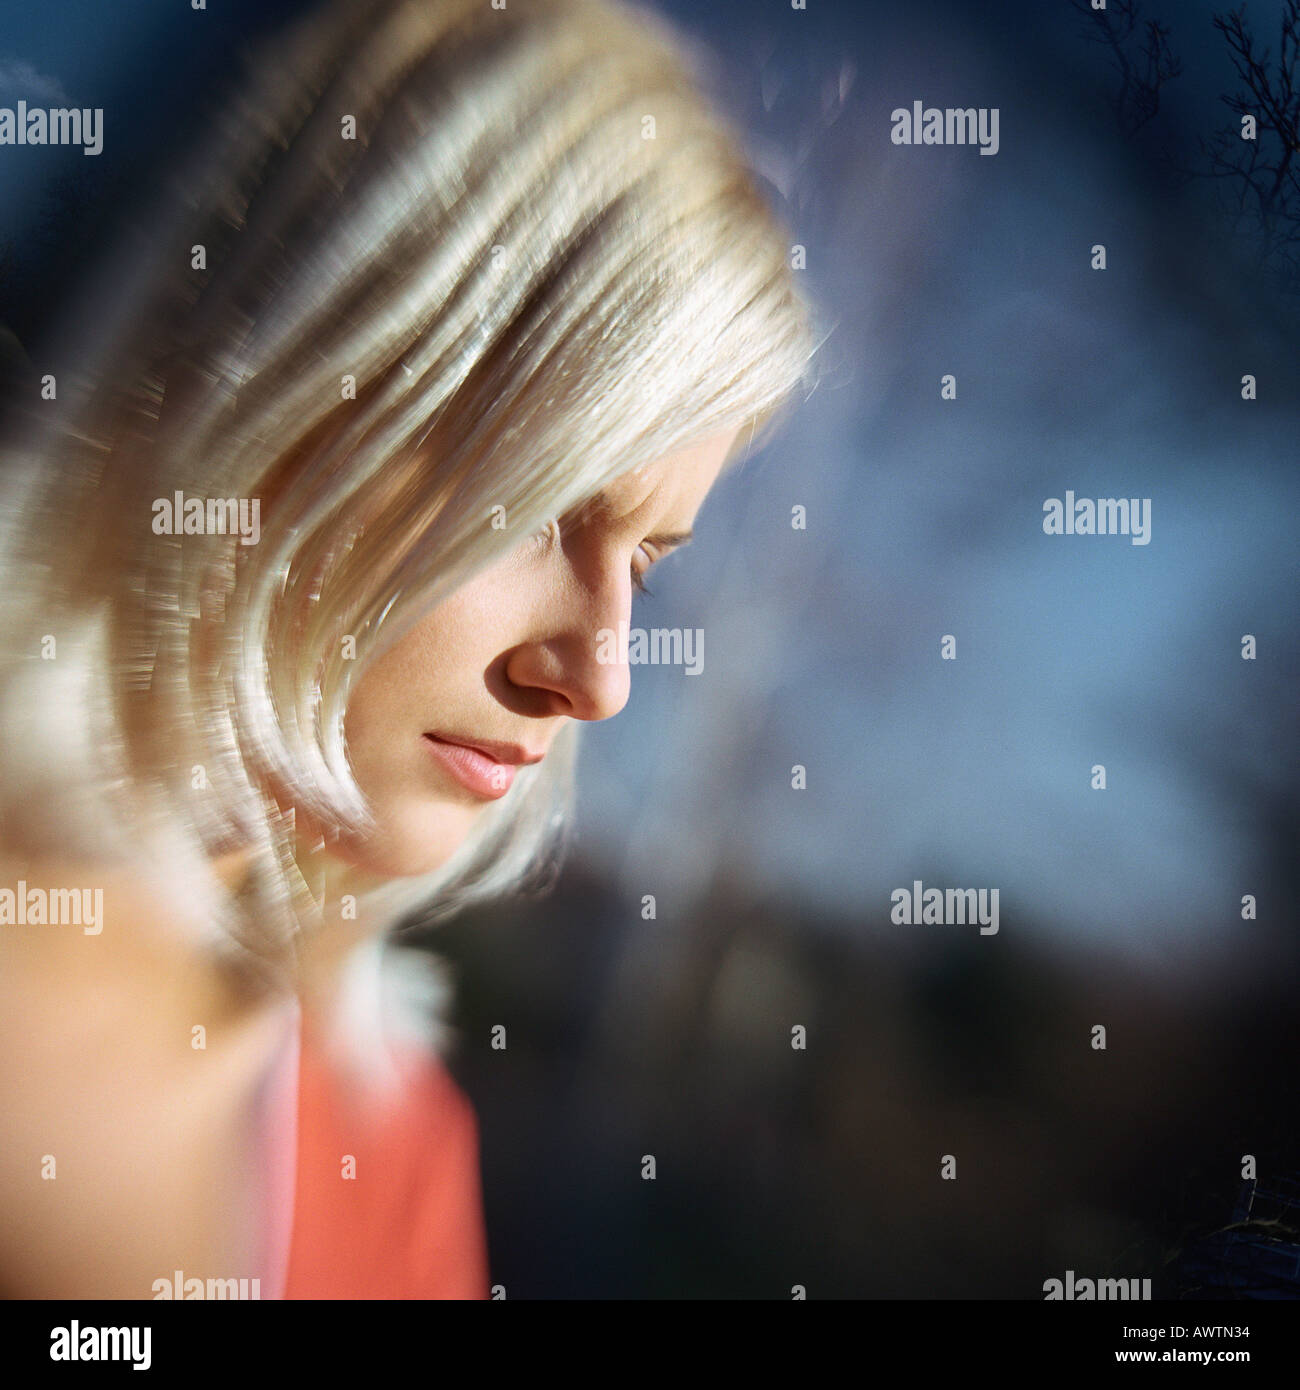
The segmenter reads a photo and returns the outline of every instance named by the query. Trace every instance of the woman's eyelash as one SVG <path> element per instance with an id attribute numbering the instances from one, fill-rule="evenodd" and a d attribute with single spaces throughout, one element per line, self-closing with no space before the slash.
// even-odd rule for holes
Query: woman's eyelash
<path id="1" fill-rule="evenodd" d="M 545 545 L 560 537 L 562 529 L 558 519 L 553 519 L 533 535 L 534 544 Z M 630 576 L 633 587 L 638 595 L 652 597 L 653 593 L 645 581 L 645 571 L 639 570 L 634 561 L 630 566 Z M 650 564 L 654 564 L 654 558 L 650 558 Z"/>
<path id="2" fill-rule="evenodd" d="M 643 544 L 637 548 L 637 552 L 645 557 L 647 562 L 644 568 L 639 570 L 635 562 L 635 552 L 631 568 L 631 578 L 634 589 L 638 595 L 650 597 L 652 593 L 645 581 L 645 574 L 659 557 Z"/>

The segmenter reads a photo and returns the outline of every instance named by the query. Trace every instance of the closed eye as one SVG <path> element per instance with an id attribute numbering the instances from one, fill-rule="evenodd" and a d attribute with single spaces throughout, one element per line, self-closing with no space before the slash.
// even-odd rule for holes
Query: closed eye
<path id="1" fill-rule="evenodd" d="M 639 569 L 634 556 L 631 571 L 632 585 L 640 595 L 653 596 L 645 581 L 645 575 L 655 562 L 671 551 L 689 543 L 692 538 L 692 532 L 657 533 L 646 538 L 638 548 L 638 552 L 648 555 L 647 563 Z"/>
<path id="2" fill-rule="evenodd" d="M 694 533 L 690 531 L 656 533 L 645 538 L 637 548 L 630 566 L 630 576 L 633 587 L 638 595 L 653 596 L 646 582 L 644 577 L 652 566 L 670 552 L 689 543 Z M 551 520 L 532 537 L 532 542 L 544 548 L 561 541 L 567 531 L 564 522 L 557 518 Z M 638 554 L 645 556 L 644 564 L 638 565 L 636 558 Z"/>

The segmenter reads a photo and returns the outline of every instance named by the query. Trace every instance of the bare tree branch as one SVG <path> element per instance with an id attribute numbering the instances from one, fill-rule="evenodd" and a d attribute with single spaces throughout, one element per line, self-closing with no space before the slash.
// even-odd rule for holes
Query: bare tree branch
<path id="1" fill-rule="evenodd" d="M 1169 43 L 1170 29 L 1157 21 L 1141 22 L 1138 0 L 1113 0 L 1106 10 L 1093 10 L 1087 0 L 1072 0 L 1075 9 L 1088 20 L 1082 37 L 1106 48 L 1120 78 L 1120 86 L 1111 103 L 1122 130 L 1131 135 L 1152 120 L 1158 112 L 1161 90 L 1165 83 L 1182 74 L 1182 62 L 1174 56 Z"/>
<path id="2" fill-rule="evenodd" d="M 1297 67 L 1300 62 L 1300 0 L 1284 0 L 1280 19 L 1276 63 L 1270 48 L 1258 45 L 1242 7 L 1213 17 L 1213 26 L 1223 37 L 1240 86 L 1220 99 L 1237 120 L 1236 126 L 1223 129 L 1200 143 L 1207 167 L 1203 175 L 1223 182 L 1236 228 L 1247 227 L 1258 239 L 1264 264 L 1290 278 L 1300 272 L 1300 117 L 1300 94 L 1297 90 Z M 1244 117 L 1254 118 L 1254 139 L 1243 138 Z"/>

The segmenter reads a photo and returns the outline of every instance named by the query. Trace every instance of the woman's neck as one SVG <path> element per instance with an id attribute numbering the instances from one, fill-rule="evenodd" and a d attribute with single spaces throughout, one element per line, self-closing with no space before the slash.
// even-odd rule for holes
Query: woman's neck
<path id="1" fill-rule="evenodd" d="M 306 832 L 298 833 L 294 856 L 306 887 L 322 909 L 322 923 L 298 937 L 296 955 L 298 990 L 305 1014 L 322 1019 L 329 1018 L 337 1007 L 344 969 L 351 953 L 376 936 L 381 927 L 362 911 L 343 911 L 341 906 L 350 894 L 354 903 L 366 889 L 385 882 L 322 850 L 318 837 L 313 843 Z M 211 861 L 214 873 L 227 891 L 237 896 L 247 885 L 253 862 L 253 851 L 247 848 L 224 853 Z"/>

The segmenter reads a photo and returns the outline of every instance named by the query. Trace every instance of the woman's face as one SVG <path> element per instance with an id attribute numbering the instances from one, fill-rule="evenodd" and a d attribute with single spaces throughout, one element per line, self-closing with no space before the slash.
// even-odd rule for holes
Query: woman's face
<path id="1" fill-rule="evenodd" d="M 485 808 L 507 792 L 519 765 L 540 761 L 567 720 L 605 720 L 624 708 L 630 685 L 624 646 L 601 637 L 629 623 L 637 578 L 685 539 L 737 436 L 732 431 L 717 435 L 616 480 L 592 504 L 548 536 L 530 539 L 457 590 L 376 661 L 358 681 L 346 710 L 345 729 L 350 762 L 377 821 L 376 832 L 364 842 L 337 846 L 345 858 L 382 877 L 423 874 L 437 868 L 457 849 Z"/>

